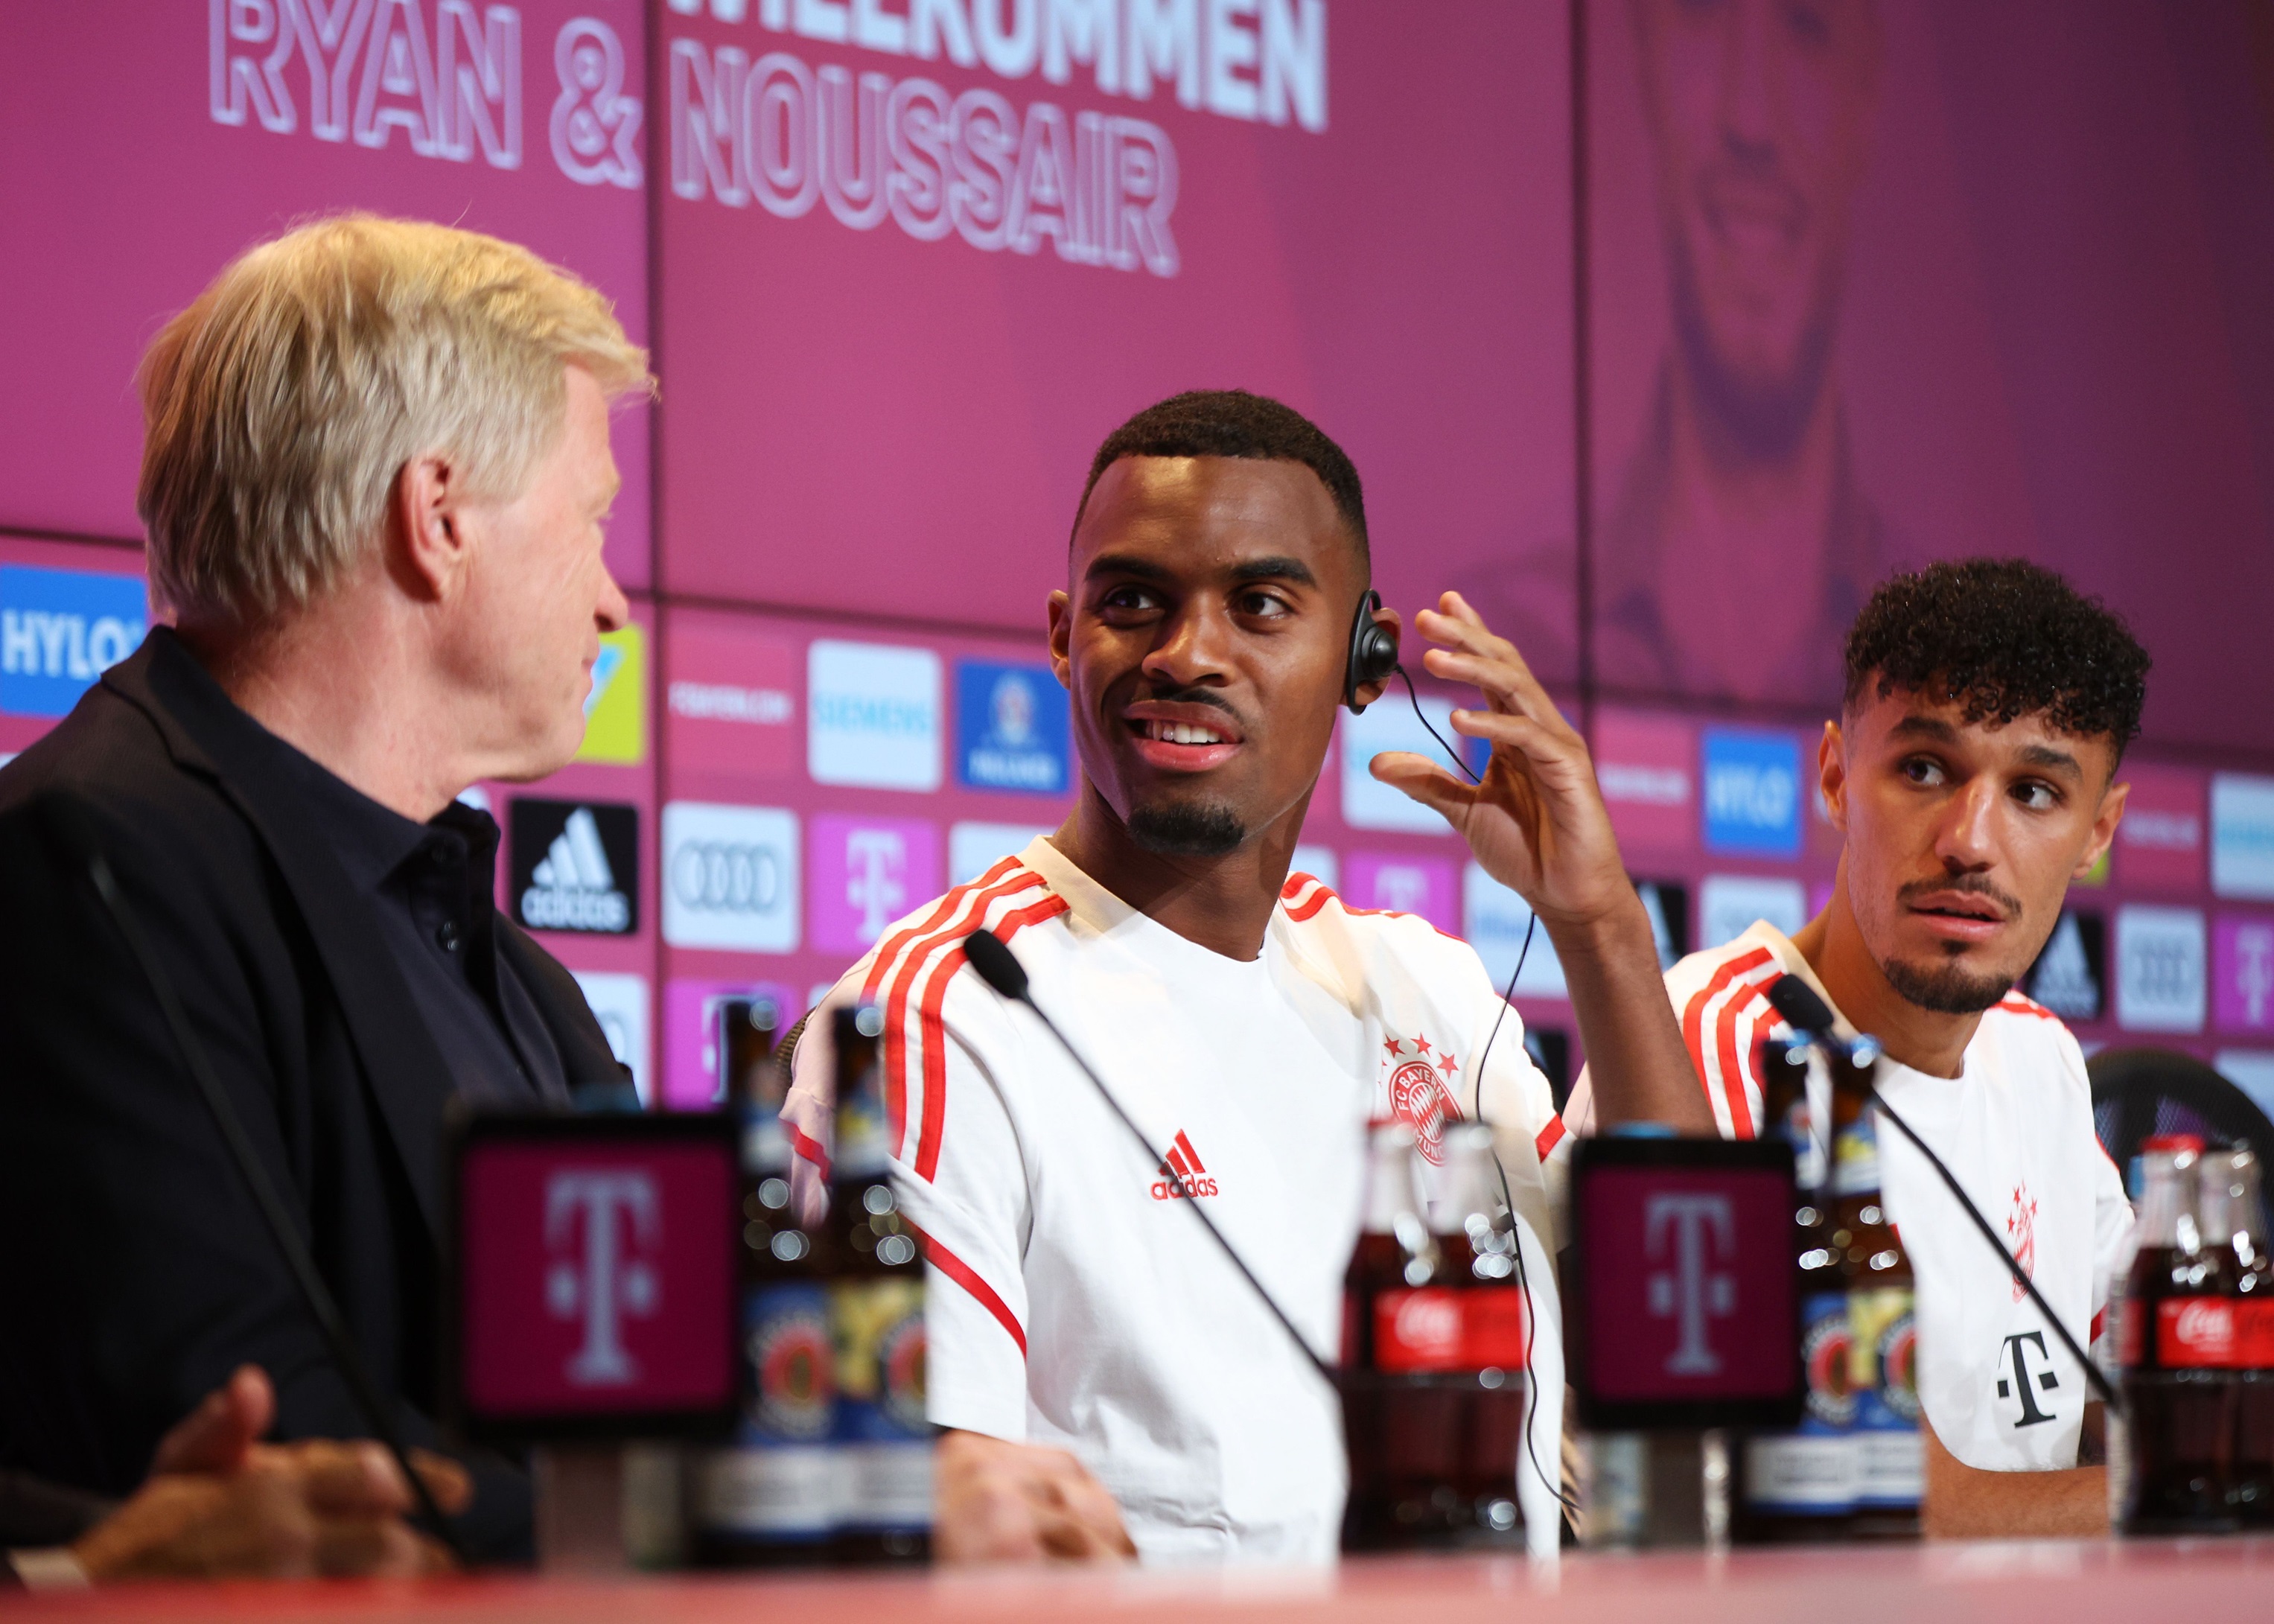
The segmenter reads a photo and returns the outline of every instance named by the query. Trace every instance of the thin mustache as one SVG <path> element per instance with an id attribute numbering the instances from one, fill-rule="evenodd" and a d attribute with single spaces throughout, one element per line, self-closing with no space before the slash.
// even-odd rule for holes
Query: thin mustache
<path id="1" fill-rule="evenodd" d="M 1203 705 L 1217 709 L 1245 726 L 1245 719 L 1237 710 L 1219 696 L 1206 689 L 1166 691 L 1141 691 L 1133 695 L 1127 703 L 1150 702 L 1166 703 L 1187 703 Z"/>
<path id="2" fill-rule="evenodd" d="M 1908 883 L 1899 890 L 1897 901 L 1907 906 L 1919 897 L 1939 892 L 1954 892 L 1983 896 L 1998 904 L 2009 918 L 2018 916 L 2022 910 L 2020 901 L 1980 876 L 1962 876 L 1936 880 Z"/>

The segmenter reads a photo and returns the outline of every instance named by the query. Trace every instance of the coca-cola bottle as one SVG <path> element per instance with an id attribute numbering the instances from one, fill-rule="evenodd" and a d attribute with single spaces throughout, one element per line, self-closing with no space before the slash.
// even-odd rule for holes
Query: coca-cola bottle
<path id="1" fill-rule="evenodd" d="M 1801 1424 L 1790 1432 L 1754 1433 L 1744 1440 L 1743 1491 L 1732 1527 L 1733 1538 L 1749 1543 L 1829 1540 L 1847 1535 L 1854 1519 L 1860 1475 L 1859 1446 L 1852 1430 L 1857 1402 L 1852 1376 L 1846 1261 L 1842 1246 L 1834 1244 L 1826 1154 L 1811 1109 L 1807 1044 L 1774 1044 L 1765 1053 L 1764 1135 L 1781 1135 L 1795 1151 L 1797 1197 L 1794 1227 L 1805 1400 Z"/>
<path id="2" fill-rule="evenodd" d="M 1473 1124 L 1455 1127 L 1444 1136 L 1447 1162 L 1433 1224 L 1425 1215 L 1416 1177 L 1413 1132 L 1403 1124 L 1386 1124 L 1373 1130 L 1365 1223 L 1348 1272 L 1344 1358 L 1344 1411 L 1352 1478 L 1344 1532 L 1345 1550 L 1490 1544 L 1520 1538 L 1514 1482 L 1523 1434 L 1527 1319 L 1512 1226 L 1503 1214 L 1489 1130 Z"/>
<path id="3" fill-rule="evenodd" d="M 1874 1114 L 1867 1107 L 1845 1056 L 1834 1055 L 1832 1244 L 1841 1255 L 1846 1281 L 1858 1476 L 1853 1530 L 1859 1538 L 1917 1538 L 1924 1487 L 1924 1455 L 1920 1431 L 1913 1269 L 1883 1205 Z"/>
<path id="4" fill-rule="evenodd" d="M 2120 1346 L 2126 1401 L 2127 1471 L 2122 1522 L 2127 1532 L 2200 1530 L 2236 1527 L 2237 1516 L 2227 1503 L 2234 1444 L 2235 1267 L 2230 1249 L 2205 1244 L 2199 1207 L 2199 1139 L 2150 1139 L 2142 1155 L 2144 1186 L 2139 1243 L 2126 1286 Z"/>
<path id="5" fill-rule="evenodd" d="M 2241 1147 L 2205 1154 L 2199 1168 L 2200 1223 L 2204 1246 L 2222 1248 L 2231 1258 L 2234 1330 L 2232 1360 L 2235 1433 L 2225 1496 L 2229 1507 L 2245 1527 L 2274 1526 L 2274 1259 L 2269 1259 L 2260 1200 L 2260 1169 L 2254 1151 Z"/>
<path id="6" fill-rule="evenodd" d="M 696 1558 L 710 1565 L 765 1566 L 820 1561 L 833 1528 L 840 1470 L 832 1438 L 835 1359 L 817 1237 L 798 1224 L 789 1207 L 789 1146 L 779 1117 L 787 1079 L 773 1052 L 781 1014 L 771 1000 L 731 1000 L 722 1007 L 719 1036 L 722 1081 L 742 1128 L 743 1412 L 731 1447 L 712 1452 L 699 1465 L 694 1502 Z"/>
<path id="7" fill-rule="evenodd" d="M 837 1360 L 836 1435 L 845 1476 L 832 1553 L 840 1562 L 910 1562 L 928 1558 L 932 1516 L 934 1432 L 926 1413 L 924 1267 L 915 1232 L 900 1210 L 890 1168 L 891 1149 L 878 1056 L 881 1011 L 865 1005 L 839 1011 L 834 1018 L 835 1109 L 830 1209 L 824 1228 L 830 1266 L 829 1309 Z"/>

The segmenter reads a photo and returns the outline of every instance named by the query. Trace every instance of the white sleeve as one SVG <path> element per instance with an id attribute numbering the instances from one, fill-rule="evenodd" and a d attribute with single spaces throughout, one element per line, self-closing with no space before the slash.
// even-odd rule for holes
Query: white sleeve
<path id="1" fill-rule="evenodd" d="M 1523 1017 L 1502 999 L 1479 964 L 1475 969 L 1481 989 L 1471 1051 L 1482 1056 L 1482 1066 L 1456 1097 L 1464 1114 L 1493 1127 L 1496 1151 L 1510 1182 L 1512 1206 L 1554 1252 L 1559 1244 L 1562 1161 L 1547 1161 L 1561 1132 L 1550 1087 L 1525 1046 Z"/>
<path id="2" fill-rule="evenodd" d="M 975 973 L 957 972 L 942 997 L 912 996 L 887 1001 L 883 1049 L 888 1110 L 902 1124 L 893 1184 L 903 1211 L 923 1239 L 928 1263 L 926 1311 L 928 1412 L 934 1424 L 1018 1440 L 1027 1438 L 1026 1328 L 1028 1312 L 1021 1264 L 1030 1225 L 1028 1179 L 1020 1143 L 997 1080 L 1002 1066 L 1020 1064 L 1020 1038 Z M 793 1119 L 801 1162 L 799 1192 L 819 1187 L 818 1169 L 807 1146 L 826 1109 L 834 1058 L 824 1028 L 801 1041 L 795 1065 L 796 1084 L 784 1116 Z"/>
<path id="3" fill-rule="evenodd" d="M 2090 1325 L 2090 1341 L 2117 1329 L 2104 1323 L 2104 1314 L 2118 1274 L 2130 1267 L 2135 1213 L 2124 1188 L 2122 1176 L 2104 1151 L 2093 1155 L 2094 1251 Z"/>

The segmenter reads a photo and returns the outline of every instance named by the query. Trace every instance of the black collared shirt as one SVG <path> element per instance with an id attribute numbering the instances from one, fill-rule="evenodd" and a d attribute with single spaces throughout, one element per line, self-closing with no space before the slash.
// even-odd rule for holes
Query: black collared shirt
<path id="1" fill-rule="evenodd" d="M 562 1060 L 525 986 L 498 949 L 493 873 L 501 831 L 487 813 L 455 802 L 423 825 L 372 800 L 281 739 L 267 735 L 276 748 L 279 768 L 305 796 L 310 817 L 324 831 L 354 888 L 372 899 L 378 930 L 428 1026 L 460 1095 L 478 1104 L 504 1106 L 567 1101 L 568 1095 Z"/>

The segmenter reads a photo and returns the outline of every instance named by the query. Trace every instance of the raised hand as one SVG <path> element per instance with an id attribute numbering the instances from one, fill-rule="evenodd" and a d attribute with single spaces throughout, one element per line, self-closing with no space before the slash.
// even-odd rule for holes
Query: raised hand
<path id="1" fill-rule="evenodd" d="M 1422 610 L 1415 618 L 1415 630 L 1434 644 L 1422 661 L 1429 674 L 1480 689 L 1486 708 L 1456 710 L 1451 722 L 1457 733 L 1487 741 L 1494 748 L 1481 784 L 1472 785 L 1425 757 L 1403 751 L 1379 755 L 1371 763 L 1374 776 L 1438 811 L 1461 833 L 1484 869 L 1531 903 L 1546 925 L 1589 927 L 1633 901 L 1585 742 L 1560 713 L 1513 643 L 1495 635 L 1457 592 L 1446 592 L 1437 611 Z"/>

